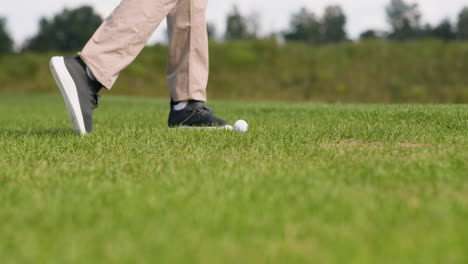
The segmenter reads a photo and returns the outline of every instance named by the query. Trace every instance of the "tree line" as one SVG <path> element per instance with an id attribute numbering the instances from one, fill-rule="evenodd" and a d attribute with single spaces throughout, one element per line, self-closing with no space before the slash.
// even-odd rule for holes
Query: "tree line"
<path id="1" fill-rule="evenodd" d="M 468 6 L 462 9 L 457 18 L 457 22 L 453 24 L 448 18 L 434 26 L 422 23 L 422 15 L 418 5 L 409 3 L 404 0 L 390 0 L 385 9 L 388 22 L 390 26 L 390 32 L 371 29 L 366 30 L 360 34 L 360 39 L 376 39 L 400 41 L 425 38 L 433 38 L 445 40 L 468 40 Z M 76 9 L 66 9 L 49 19 L 43 17 L 39 23 L 39 29 L 36 35 L 28 39 L 22 47 L 20 51 L 37 51 L 41 52 L 50 50 L 65 51 L 72 51 L 80 49 L 104 20 L 89 6 L 84 6 Z M 347 17 L 340 6 L 333 5 L 326 7 L 322 16 L 318 16 L 312 11 L 304 7 L 291 15 L 289 28 L 281 32 L 272 33 L 271 36 L 282 38 L 286 41 L 297 41 L 318 44 L 336 43 L 349 40 L 346 30 Z M 207 26 L 208 34 L 211 39 L 222 39 L 226 41 L 259 39 L 260 23 L 258 14 L 244 15 L 235 5 L 226 18 L 226 30 L 220 37 L 217 33 L 215 25 L 209 22 Z M 0 18 L 0 54 L 12 52 L 14 47 L 14 43 L 7 30 L 5 18 Z"/>
<path id="2" fill-rule="evenodd" d="M 468 7 L 464 7 L 460 12 L 457 18 L 457 22 L 454 24 L 447 18 L 443 19 L 440 23 L 435 26 L 422 23 L 422 15 L 418 4 L 412 4 L 408 3 L 403 0 L 392 0 L 386 7 L 387 20 L 391 28 L 391 32 L 380 31 L 371 29 L 364 32 L 360 35 L 360 39 L 377 38 L 395 40 L 405 40 L 427 38 L 433 38 L 445 40 L 456 40 L 454 39 L 468 40 Z"/>

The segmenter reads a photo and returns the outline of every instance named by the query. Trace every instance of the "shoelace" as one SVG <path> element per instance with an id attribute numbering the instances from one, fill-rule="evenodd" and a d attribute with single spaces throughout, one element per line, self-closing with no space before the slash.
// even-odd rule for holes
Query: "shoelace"
<path id="1" fill-rule="evenodd" d="M 91 101 L 93 104 L 93 109 L 96 109 L 100 103 L 100 95 L 96 93 L 92 92 L 91 95 Z"/>
<path id="2" fill-rule="evenodd" d="M 211 109 L 202 103 L 194 103 L 190 105 L 188 105 L 190 106 L 186 109 L 191 112 L 200 113 L 205 114 L 214 112 Z"/>
<path id="3" fill-rule="evenodd" d="M 186 119 L 179 123 L 182 125 L 184 124 L 194 116 L 199 113 L 202 115 L 206 115 L 207 114 L 212 113 L 212 110 L 206 106 L 205 107 L 204 103 L 198 102 L 197 103 L 193 103 L 189 105 L 186 109 L 188 111 L 192 113 L 186 118 Z"/>

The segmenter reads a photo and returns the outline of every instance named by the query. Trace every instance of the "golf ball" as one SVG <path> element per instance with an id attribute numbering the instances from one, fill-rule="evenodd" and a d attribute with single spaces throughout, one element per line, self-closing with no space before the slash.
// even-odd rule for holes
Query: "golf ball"
<path id="1" fill-rule="evenodd" d="M 234 127 L 234 131 L 242 133 L 244 133 L 248 131 L 248 123 L 244 120 L 239 120 L 235 122 Z"/>

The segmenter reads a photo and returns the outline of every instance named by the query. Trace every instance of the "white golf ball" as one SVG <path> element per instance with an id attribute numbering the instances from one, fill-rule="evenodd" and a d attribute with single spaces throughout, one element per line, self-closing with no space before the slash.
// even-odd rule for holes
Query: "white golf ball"
<path id="1" fill-rule="evenodd" d="M 240 120 L 236 121 L 233 128 L 234 128 L 234 131 L 242 133 L 244 133 L 248 131 L 248 123 L 244 120 Z"/>

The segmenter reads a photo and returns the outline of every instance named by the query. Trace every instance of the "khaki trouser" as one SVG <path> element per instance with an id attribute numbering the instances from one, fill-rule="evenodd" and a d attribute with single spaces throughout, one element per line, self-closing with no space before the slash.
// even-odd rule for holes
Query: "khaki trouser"
<path id="1" fill-rule="evenodd" d="M 205 12 L 208 0 L 122 0 L 120 4 L 104 22 L 86 45 L 79 55 L 99 82 L 108 89 L 112 87 L 121 71 L 131 63 L 141 51 L 162 20 L 167 17 L 170 43 L 167 70 L 167 79 L 171 98 L 175 101 L 195 100 L 206 101 L 206 87 L 208 79 L 208 42 L 205 16 Z"/>

